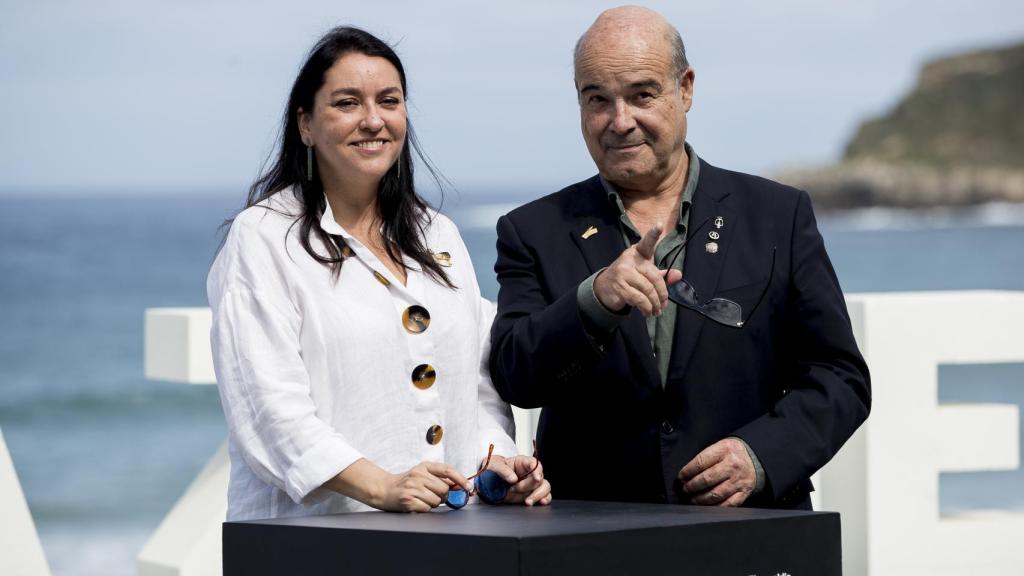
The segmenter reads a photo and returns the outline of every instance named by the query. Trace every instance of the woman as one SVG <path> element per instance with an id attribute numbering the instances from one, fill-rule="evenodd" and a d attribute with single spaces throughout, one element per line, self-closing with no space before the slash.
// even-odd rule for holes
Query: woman
<path id="1" fill-rule="evenodd" d="M 292 87 L 276 162 L 250 189 L 248 207 L 235 218 L 208 278 L 208 294 L 214 316 L 212 340 L 218 384 L 228 424 L 231 465 L 228 518 L 232 520 L 319 514 L 361 510 L 428 511 L 443 502 L 450 487 L 472 488 L 465 476 L 478 469 L 492 443 L 496 451 L 489 467 L 513 485 L 506 502 L 549 504 L 550 487 L 533 457 L 515 455 L 510 408 L 496 396 L 486 371 L 487 345 L 493 309 L 480 295 L 469 255 L 452 221 L 431 210 L 414 191 L 410 143 L 415 143 L 406 116 L 406 79 L 400 60 L 388 45 L 360 29 L 341 27 L 330 31 L 313 49 Z"/>

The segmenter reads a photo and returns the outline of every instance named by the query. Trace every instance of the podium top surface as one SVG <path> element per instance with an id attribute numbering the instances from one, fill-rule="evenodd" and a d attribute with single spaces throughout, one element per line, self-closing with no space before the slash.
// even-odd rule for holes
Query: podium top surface
<path id="1" fill-rule="evenodd" d="M 555 500 L 549 507 L 530 507 L 511 505 L 493 506 L 476 502 L 460 510 L 452 510 L 442 507 L 426 514 L 406 514 L 371 512 L 233 522 L 226 524 L 240 524 L 379 532 L 443 534 L 459 536 L 524 539 L 674 527 L 747 522 L 811 516 L 839 516 L 834 512 L 819 512 L 741 508 L 729 508 L 660 504 Z"/>

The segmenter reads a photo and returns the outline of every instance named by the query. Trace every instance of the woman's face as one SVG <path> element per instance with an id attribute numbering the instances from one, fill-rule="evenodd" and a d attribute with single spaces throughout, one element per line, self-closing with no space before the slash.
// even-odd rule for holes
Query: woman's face
<path id="1" fill-rule="evenodd" d="M 406 105 L 397 69 L 384 58 L 368 56 L 360 53 L 349 53 L 338 59 L 325 75 L 324 83 L 316 93 L 312 111 L 299 110 L 299 125 L 303 142 L 314 147 L 318 163 L 320 176 L 326 188 L 346 188 L 356 183 L 376 187 L 382 177 L 398 160 L 405 141 L 407 121 Z"/>

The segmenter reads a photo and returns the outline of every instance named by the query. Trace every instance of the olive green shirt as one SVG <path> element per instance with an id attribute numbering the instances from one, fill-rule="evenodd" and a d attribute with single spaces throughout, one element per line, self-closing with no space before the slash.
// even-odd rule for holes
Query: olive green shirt
<path id="1" fill-rule="evenodd" d="M 655 248 L 654 263 L 660 269 L 667 269 L 670 265 L 681 272 L 683 268 L 685 253 L 684 243 L 688 221 L 689 210 L 699 177 L 700 163 L 690 144 L 684 144 L 689 160 L 688 172 L 679 208 L 678 218 L 673 227 L 668 227 L 663 238 Z M 583 281 L 577 292 L 579 307 L 588 333 L 594 336 L 611 334 L 629 314 L 632 309 L 628 307 L 619 313 L 610 311 L 599 302 L 593 289 L 593 283 L 599 271 Z M 674 329 L 678 308 L 674 302 L 669 301 L 660 316 L 653 316 L 646 319 L 648 331 L 663 389 L 666 383 L 674 337 Z M 612 184 L 601 178 L 602 183 L 608 194 L 609 200 L 618 211 L 624 243 L 627 248 L 640 240 L 641 236 L 629 218 L 620 196 Z"/>

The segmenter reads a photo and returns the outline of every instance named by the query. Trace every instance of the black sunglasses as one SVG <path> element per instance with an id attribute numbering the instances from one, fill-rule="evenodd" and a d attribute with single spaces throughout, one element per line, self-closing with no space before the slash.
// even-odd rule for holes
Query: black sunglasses
<path id="1" fill-rule="evenodd" d="M 743 327 L 759 306 L 771 284 L 773 277 L 776 257 L 777 247 L 772 246 L 772 260 L 769 278 L 756 303 L 745 319 L 739 303 L 723 298 L 713 298 L 705 302 L 701 302 L 696 290 L 690 283 L 683 279 L 668 287 L 668 296 L 671 301 L 682 307 L 693 311 L 713 321 L 726 326 L 739 329 Z M 710 217 L 702 222 L 684 242 L 677 252 L 668 268 L 672 270 L 679 255 L 683 253 L 686 246 L 709 221 Z"/>

